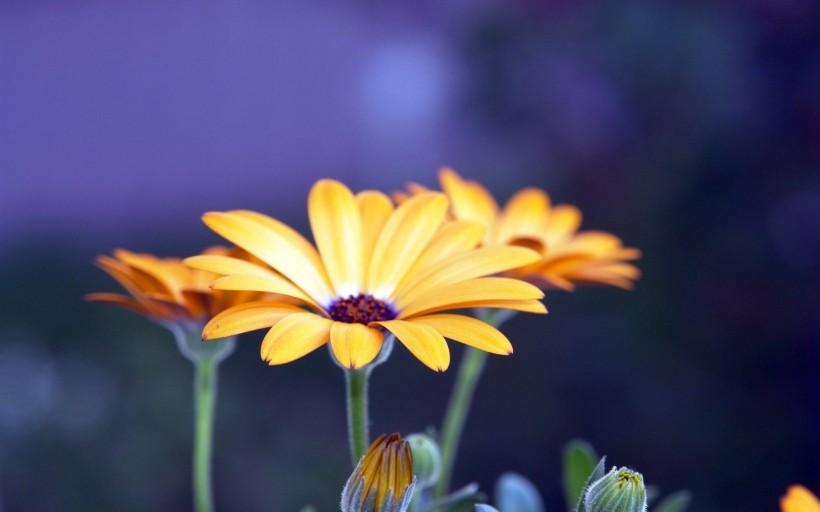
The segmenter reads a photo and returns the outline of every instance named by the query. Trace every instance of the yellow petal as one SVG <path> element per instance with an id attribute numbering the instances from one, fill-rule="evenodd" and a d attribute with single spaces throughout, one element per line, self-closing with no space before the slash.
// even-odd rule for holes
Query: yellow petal
<path id="1" fill-rule="evenodd" d="M 85 300 L 97 302 L 103 302 L 119 306 L 142 315 L 150 315 L 151 312 L 146 305 L 130 297 L 127 297 L 119 294 L 103 292 L 97 293 L 89 293 L 84 296 Z"/>
<path id="2" fill-rule="evenodd" d="M 374 248 L 367 280 L 367 288 L 376 298 L 385 299 L 389 297 L 419 255 L 425 248 L 437 231 L 445 217 L 448 205 L 446 198 L 440 193 L 427 193 L 413 197 L 396 209 L 385 224 Z"/>
<path id="3" fill-rule="evenodd" d="M 500 331 L 484 322 L 474 318 L 461 315 L 443 314 L 420 316 L 409 321 L 415 324 L 426 325 L 433 328 L 446 337 L 484 351 L 496 354 L 507 355 L 513 353 L 513 348 L 510 342 Z"/>
<path id="4" fill-rule="evenodd" d="M 221 275 L 231 275 L 235 274 L 257 276 L 261 277 L 278 276 L 278 274 L 266 268 L 251 262 L 233 257 L 214 255 L 197 255 L 183 260 L 186 265 L 192 268 Z"/>
<path id="5" fill-rule="evenodd" d="M 640 277 L 640 271 L 634 266 L 627 264 L 612 264 L 610 265 L 590 266 L 573 270 L 564 274 L 563 277 L 577 284 L 586 284 L 609 285 L 629 290 L 634 288 L 634 280 Z"/>
<path id="6" fill-rule="evenodd" d="M 820 501 L 816 496 L 803 486 L 798 485 L 794 485 L 789 487 L 786 495 L 781 498 L 780 503 L 782 512 L 820 512 Z"/>
<path id="7" fill-rule="evenodd" d="M 381 192 L 373 191 L 362 191 L 355 196 L 358 204 L 362 223 L 363 250 L 362 254 L 363 268 L 368 270 L 370 263 L 370 259 L 379 235 L 384 225 L 393 211 L 393 205 L 389 198 Z"/>
<path id="8" fill-rule="evenodd" d="M 383 336 L 379 330 L 357 323 L 334 322 L 330 332 L 331 347 L 334 355 L 341 365 L 353 369 L 360 368 L 371 362 L 379 352 L 382 346 Z"/>
<path id="9" fill-rule="evenodd" d="M 543 283 L 539 282 L 538 285 L 544 289 L 557 288 L 569 292 L 575 291 L 576 286 L 571 281 L 560 275 L 555 274 L 548 270 L 537 273 L 538 277 L 544 281 Z"/>
<path id="10" fill-rule="evenodd" d="M 539 299 L 543 297 L 543 292 L 531 284 L 515 279 L 492 277 L 476 278 L 443 287 L 408 304 L 405 308 L 401 308 L 399 314 L 400 318 L 406 318 L 426 312 L 438 311 L 444 309 L 456 309 L 466 307 L 462 305 L 468 303 L 477 308 L 484 301 L 491 302 L 507 300 L 513 300 L 518 301 Z"/>
<path id="11" fill-rule="evenodd" d="M 472 308 L 483 308 L 506 309 L 517 311 L 540 314 L 546 314 L 547 310 L 546 306 L 538 300 L 529 300 L 519 301 L 509 300 L 507 301 L 502 300 L 498 301 L 477 301 L 474 303 L 468 302 L 460 304 L 459 308 L 467 309 Z M 453 308 L 447 307 L 438 308 L 438 310 Z"/>
<path id="12" fill-rule="evenodd" d="M 136 270 L 121 262 L 113 258 L 104 255 L 96 258 L 96 265 L 112 277 L 133 296 L 138 298 L 146 292 L 158 292 L 163 291 L 167 293 L 167 288 L 161 283 L 153 277 L 141 271 Z"/>
<path id="13" fill-rule="evenodd" d="M 273 293 L 290 296 L 298 299 L 319 309 L 322 309 L 315 301 L 301 290 L 288 281 L 274 276 L 262 277 L 246 275 L 232 275 L 218 278 L 212 283 L 212 287 L 217 290 L 250 291 Z"/>
<path id="14" fill-rule="evenodd" d="M 213 317 L 204 327 L 202 333 L 203 340 L 216 339 L 239 334 L 259 329 L 271 327 L 284 317 L 296 313 L 305 311 L 297 306 L 286 304 L 278 304 L 266 302 L 250 302 L 231 307 Z"/>
<path id="15" fill-rule="evenodd" d="M 507 203 L 498 221 L 496 231 L 490 235 L 494 242 L 503 244 L 514 238 L 528 238 L 539 239 L 547 226 L 550 207 L 550 199 L 544 191 L 536 188 L 527 188 L 516 193 Z"/>
<path id="16" fill-rule="evenodd" d="M 615 253 L 623 248 L 621 240 L 616 236 L 608 232 L 596 231 L 586 231 L 579 233 L 564 245 L 550 249 L 550 255 L 581 254 L 604 256 Z"/>
<path id="17" fill-rule="evenodd" d="M 400 320 L 377 322 L 396 336 L 399 341 L 418 359 L 427 366 L 436 371 L 444 371 L 449 367 L 450 355 L 447 345 L 441 334 L 431 327 Z"/>
<path id="18" fill-rule="evenodd" d="M 288 363 L 303 356 L 325 344 L 329 339 L 332 321 L 311 313 L 294 313 L 285 317 L 275 324 L 265 337 L 261 346 L 261 357 L 271 365 Z"/>
<path id="19" fill-rule="evenodd" d="M 554 244 L 561 240 L 565 240 L 575 233 L 576 233 L 582 221 L 582 213 L 577 207 L 569 205 L 556 205 L 550 213 L 549 220 L 545 232 L 545 238 L 548 244 Z"/>
<path id="20" fill-rule="evenodd" d="M 320 180 L 311 189 L 308 200 L 310 222 L 315 240 L 336 295 L 342 297 L 357 295 L 363 287 L 363 249 L 362 222 L 357 202 L 348 188 L 335 180 Z"/>
<path id="21" fill-rule="evenodd" d="M 407 273 L 397 288 L 403 288 L 409 283 L 413 281 L 417 275 L 426 271 L 429 267 L 454 254 L 466 251 L 475 248 L 480 242 L 484 234 L 484 228 L 478 223 L 471 221 L 449 221 L 444 223 Z"/>
<path id="22" fill-rule="evenodd" d="M 204 215 L 203 220 L 211 229 L 228 240 L 256 256 L 286 277 L 310 296 L 319 304 L 326 305 L 330 302 L 331 296 L 324 267 L 315 249 L 297 233 L 286 226 L 273 219 L 254 212 L 241 211 L 231 212 L 211 212 Z"/>
<path id="23" fill-rule="evenodd" d="M 181 300 L 180 292 L 181 284 L 185 283 L 190 275 L 183 267 L 181 270 L 179 265 L 174 265 L 171 260 L 162 260 L 154 256 L 146 254 L 138 254 L 122 249 L 118 249 L 113 252 L 116 258 L 132 268 L 143 272 L 162 285 L 166 294 L 172 296 L 177 300 Z"/>
<path id="24" fill-rule="evenodd" d="M 435 292 L 438 288 L 458 282 L 494 274 L 513 268 L 520 267 L 540 260 L 540 255 L 528 249 L 518 247 L 498 246 L 491 246 L 456 254 L 432 267 L 427 272 L 419 274 L 407 289 L 397 290 L 395 302 L 399 308 L 411 303 L 426 294 Z"/>
<path id="25" fill-rule="evenodd" d="M 490 193 L 482 186 L 476 182 L 463 180 L 456 172 L 448 168 L 442 168 L 439 172 L 439 179 L 442 189 L 447 195 L 450 200 L 453 213 L 457 219 L 476 221 L 482 224 L 486 228 L 485 239 L 492 229 L 498 215 L 498 205 Z"/>

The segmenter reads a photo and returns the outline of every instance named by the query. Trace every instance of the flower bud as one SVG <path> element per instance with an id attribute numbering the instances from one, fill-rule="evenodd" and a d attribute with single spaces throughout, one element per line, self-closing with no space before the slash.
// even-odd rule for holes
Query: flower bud
<path id="1" fill-rule="evenodd" d="M 613 467 L 610 472 L 598 480 L 590 484 L 585 493 L 584 500 L 584 508 L 586 512 L 645 512 L 647 508 L 646 492 L 642 475 L 625 467 L 621 468 Z"/>
<path id="2" fill-rule="evenodd" d="M 413 469 L 417 481 L 418 490 L 432 487 L 438 481 L 441 469 L 441 457 L 438 445 L 431 437 L 425 434 L 418 433 L 407 436 L 406 440 L 410 445 L 413 457 Z"/>
<path id="3" fill-rule="evenodd" d="M 341 499 L 341 512 L 407 512 L 415 485 L 415 478 L 413 474 L 413 457 L 409 443 L 401 438 L 397 432 L 389 436 L 383 435 L 373 442 L 354 470 L 344 487 Z"/>

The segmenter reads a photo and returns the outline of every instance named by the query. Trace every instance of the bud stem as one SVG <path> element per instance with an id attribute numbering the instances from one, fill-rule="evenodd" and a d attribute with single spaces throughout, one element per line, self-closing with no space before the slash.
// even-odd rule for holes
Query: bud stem
<path id="1" fill-rule="evenodd" d="M 353 466 L 357 465 L 369 445 L 368 426 L 369 422 L 367 397 L 370 368 L 356 370 L 352 369 L 345 369 L 347 400 L 348 432 Z"/>
<path id="2" fill-rule="evenodd" d="M 483 351 L 467 346 L 464 351 L 454 386 L 442 425 L 441 438 L 440 443 L 442 468 L 440 477 L 434 489 L 434 498 L 441 498 L 449 492 L 450 482 L 461 435 L 462 435 L 474 393 L 486 363 L 488 354 Z M 486 309 L 480 309 L 475 311 L 477 318 L 493 326 L 497 327 L 511 316 L 506 310 L 497 312 Z"/>

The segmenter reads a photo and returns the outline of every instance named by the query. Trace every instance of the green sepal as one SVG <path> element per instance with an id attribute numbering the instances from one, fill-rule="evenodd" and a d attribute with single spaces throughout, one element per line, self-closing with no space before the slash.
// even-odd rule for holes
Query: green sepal
<path id="1" fill-rule="evenodd" d="M 583 495 L 585 491 L 590 485 L 592 483 L 602 478 L 605 474 L 605 462 L 606 458 L 604 455 L 600 460 L 591 473 L 585 482 L 583 488 L 584 489 L 579 498 L 574 509 L 574 512 L 586 512 L 586 508 L 583 504 Z"/>
<path id="2" fill-rule="evenodd" d="M 522 476 L 514 473 L 505 473 L 498 479 L 495 490 L 495 501 L 498 509 L 504 512 L 543 512 L 544 508 L 542 499 L 537 489 L 529 480 Z"/>
<path id="3" fill-rule="evenodd" d="M 171 331 L 175 338 L 179 351 L 188 359 L 196 364 L 206 361 L 219 363 L 232 354 L 235 348 L 237 336 L 228 337 L 206 341 L 202 339 L 201 332 L 202 326 L 197 325 L 187 326 L 184 327 L 173 323 L 164 324 Z"/>
<path id="4" fill-rule="evenodd" d="M 563 460 L 563 483 L 567 510 L 573 510 L 573 506 L 577 504 L 582 497 L 584 490 L 589 482 L 589 478 L 598 462 L 599 458 L 592 446 L 584 440 L 576 439 L 569 442 L 564 449 Z"/>
<path id="5" fill-rule="evenodd" d="M 692 500 L 692 493 L 687 490 L 681 490 L 671 494 L 662 500 L 657 506 L 653 507 L 653 512 L 683 512 L 687 510 Z"/>

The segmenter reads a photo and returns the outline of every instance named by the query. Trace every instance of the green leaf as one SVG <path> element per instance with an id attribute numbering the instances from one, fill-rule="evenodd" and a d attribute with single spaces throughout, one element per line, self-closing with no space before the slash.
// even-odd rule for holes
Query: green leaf
<path id="1" fill-rule="evenodd" d="M 563 482 L 566 502 L 568 510 L 572 510 L 581 497 L 589 478 L 598 462 L 598 455 L 590 444 L 580 439 L 569 441 L 564 450 L 563 463 Z"/>
<path id="2" fill-rule="evenodd" d="M 692 499 L 692 493 L 686 490 L 682 490 L 671 494 L 661 501 L 657 506 L 653 508 L 653 512 L 683 512 L 687 510 Z"/>
<path id="3" fill-rule="evenodd" d="M 496 485 L 495 494 L 495 501 L 499 510 L 505 512 L 543 512 L 544 508 L 542 499 L 536 487 L 528 480 L 523 476 L 513 473 L 505 473 L 499 479 Z"/>
<path id="4" fill-rule="evenodd" d="M 606 457 L 603 456 L 593 470 L 592 472 L 583 485 L 583 489 L 586 490 L 590 485 L 592 483 L 604 477 L 605 475 L 605 463 Z M 577 512 L 586 512 L 583 502 L 583 490 L 577 501 L 574 511 Z"/>

